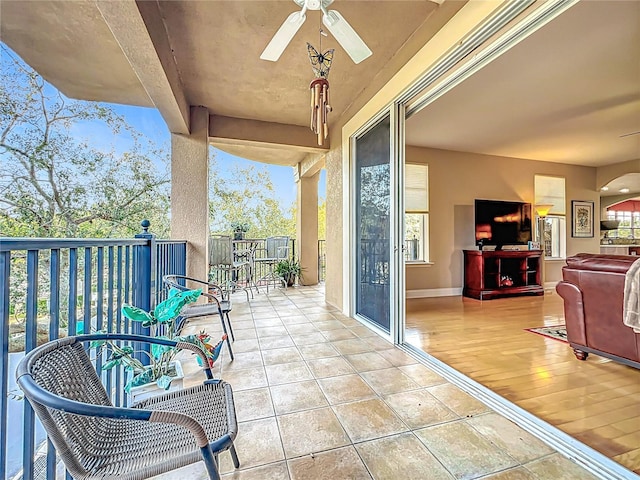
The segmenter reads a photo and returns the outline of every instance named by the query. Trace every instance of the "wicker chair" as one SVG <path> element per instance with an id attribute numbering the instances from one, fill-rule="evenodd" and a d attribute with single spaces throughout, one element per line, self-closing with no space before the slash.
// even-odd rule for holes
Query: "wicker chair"
<path id="1" fill-rule="evenodd" d="M 170 274 L 163 277 L 163 283 L 169 288 L 185 291 L 197 288 L 202 288 L 201 295 L 207 298 L 209 303 L 203 304 L 192 304 L 184 306 L 176 322 L 176 333 L 179 333 L 188 319 L 214 315 L 219 315 L 224 333 L 227 335 L 227 345 L 231 360 L 235 359 L 230 342 L 235 340 L 233 331 L 229 315 L 232 309 L 232 304 L 230 299 L 224 297 L 222 288 L 217 284 L 181 275 Z M 231 341 L 229 338 L 230 333 Z"/>
<path id="2" fill-rule="evenodd" d="M 228 448 L 237 469 L 239 462 L 233 443 L 237 433 L 237 424 L 231 386 L 222 380 L 215 380 L 208 366 L 205 370 L 208 379 L 201 385 L 153 397 L 129 408 L 113 406 L 82 343 L 97 340 L 111 340 L 152 343 L 192 350 L 202 358 L 204 365 L 208 365 L 205 354 L 196 345 L 136 335 L 116 334 L 94 334 L 67 338 L 51 341 L 33 350 L 24 357 L 18 366 L 16 375 L 20 387 L 31 404 L 67 469 L 75 479 L 94 479 L 117 478 L 121 480 L 134 480 L 148 478 L 202 460 L 211 479 L 219 479 L 217 455 Z"/>

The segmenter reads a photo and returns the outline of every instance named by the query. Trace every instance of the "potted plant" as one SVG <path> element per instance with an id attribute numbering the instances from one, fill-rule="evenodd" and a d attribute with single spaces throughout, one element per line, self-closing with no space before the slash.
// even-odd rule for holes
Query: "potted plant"
<path id="1" fill-rule="evenodd" d="M 152 345 L 150 352 L 143 350 L 138 351 L 128 345 L 121 345 L 108 341 L 93 342 L 92 347 L 107 350 L 108 354 L 102 370 L 109 370 L 121 364 L 130 374 L 124 390 L 131 395 L 132 402 L 137 402 L 149 397 L 159 390 L 173 390 L 182 388 L 183 375 L 181 365 L 175 358 L 180 349 L 161 345 Z M 198 290 L 182 291 L 172 290 L 166 300 L 158 304 L 152 311 L 148 312 L 131 305 L 123 305 L 122 314 L 131 321 L 139 322 L 145 327 L 150 327 L 154 337 L 192 343 L 200 347 L 208 355 L 211 366 L 219 354 L 222 340 L 215 347 L 209 344 L 210 337 L 205 333 L 182 336 L 175 335 L 175 322 L 184 306 L 197 300 L 202 291 Z M 140 359 L 147 356 L 149 361 L 147 365 Z"/>
<path id="2" fill-rule="evenodd" d="M 299 261 L 291 259 L 285 259 L 279 261 L 274 268 L 274 273 L 284 280 L 287 286 L 291 286 L 294 284 L 296 277 L 302 277 L 302 269 L 300 265 Z"/>
<path id="3" fill-rule="evenodd" d="M 245 222 L 231 222 L 231 226 L 233 233 L 233 240 L 243 240 L 246 232 L 250 229 L 249 223 Z"/>

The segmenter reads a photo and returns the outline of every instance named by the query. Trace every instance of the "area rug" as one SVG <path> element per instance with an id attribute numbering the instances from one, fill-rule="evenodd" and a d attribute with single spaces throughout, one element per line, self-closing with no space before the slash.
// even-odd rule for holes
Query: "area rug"
<path id="1" fill-rule="evenodd" d="M 557 325 L 555 326 L 548 326 L 540 327 L 525 329 L 527 331 L 534 333 L 557 340 L 568 343 L 567 338 L 567 333 L 565 325 Z"/>

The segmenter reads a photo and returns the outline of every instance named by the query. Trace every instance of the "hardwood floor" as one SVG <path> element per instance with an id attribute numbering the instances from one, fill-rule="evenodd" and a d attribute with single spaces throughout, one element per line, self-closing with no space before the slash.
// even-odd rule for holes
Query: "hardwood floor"
<path id="1" fill-rule="evenodd" d="M 640 474 L 640 370 L 625 366 L 593 354 L 585 361 L 577 360 L 568 344 L 529 332 L 525 328 L 564 324 L 562 299 L 554 292 L 541 297 L 517 297 L 482 301 L 461 297 L 446 297 L 415 299 L 407 299 L 406 342 L 420 348 L 473 379 L 635 472 Z"/>

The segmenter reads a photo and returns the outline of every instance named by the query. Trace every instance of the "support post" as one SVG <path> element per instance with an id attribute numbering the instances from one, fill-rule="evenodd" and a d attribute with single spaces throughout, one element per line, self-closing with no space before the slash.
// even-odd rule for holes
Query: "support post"
<path id="1" fill-rule="evenodd" d="M 297 241 L 296 240 L 300 264 L 302 268 L 302 278 L 299 282 L 304 285 L 314 285 L 318 283 L 318 191 L 319 171 L 312 175 L 301 177 L 298 174 L 296 179 L 297 187 L 297 217 L 296 221 Z"/>
<path id="2" fill-rule="evenodd" d="M 208 250 L 209 228 L 208 188 L 209 158 L 208 151 L 209 113 L 207 107 L 191 107 L 191 131 L 190 135 L 171 134 L 172 162 L 171 169 L 171 239 L 187 240 L 187 256 L 186 275 L 204 280 L 208 278 Z"/>

